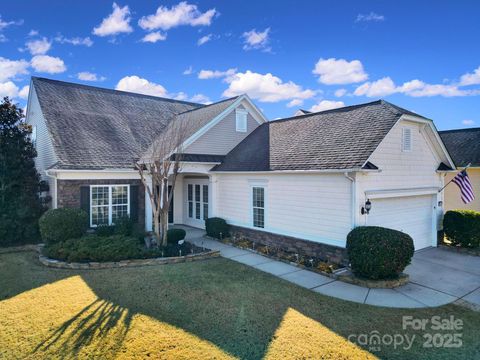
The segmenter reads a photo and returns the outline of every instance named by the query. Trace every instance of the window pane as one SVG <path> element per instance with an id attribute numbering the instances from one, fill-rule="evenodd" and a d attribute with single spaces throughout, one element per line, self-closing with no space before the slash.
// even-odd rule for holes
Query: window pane
<path id="1" fill-rule="evenodd" d="M 91 209 L 92 213 L 92 225 L 108 224 L 108 206 L 101 206 L 99 207 L 94 207 Z"/>
<path id="2" fill-rule="evenodd" d="M 208 203 L 204 203 L 203 208 L 203 218 L 205 221 L 208 217 Z"/>
<path id="3" fill-rule="evenodd" d="M 190 183 L 188 186 L 188 200 L 191 201 L 193 200 L 193 187 Z"/>
<path id="4" fill-rule="evenodd" d="M 258 208 L 254 208 L 253 211 L 253 224 L 255 227 L 264 228 L 264 209 Z"/>
<path id="5" fill-rule="evenodd" d="M 195 209 L 196 213 L 195 215 L 196 219 L 200 219 L 200 202 L 196 202 L 195 205 Z"/>
<path id="6" fill-rule="evenodd" d="M 118 204 L 128 204 L 128 187 L 126 186 L 113 186 L 112 189 L 112 203 L 113 205 Z"/>
<path id="7" fill-rule="evenodd" d="M 208 185 L 203 185 L 203 201 L 204 203 L 208 203 Z"/>
<path id="8" fill-rule="evenodd" d="M 107 186 L 103 187 L 93 187 L 91 188 L 92 194 L 92 206 L 103 205 L 108 205 L 109 201 L 109 188 L 110 187 Z"/>
<path id="9" fill-rule="evenodd" d="M 195 185 L 195 201 L 200 201 L 200 185 Z"/>
<path id="10" fill-rule="evenodd" d="M 193 218 L 193 202 L 189 201 L 188 206 L 188 214 L 189 218 Z"/>
<path id="11" fill-rule="evenodd" d="M 264 188 L 258 187 L 254 187 L 253 190 L 253 206 L 256 207 L 264 207 Z"/>
<path id="12" fill-rule="evenodd" d="M 128 216 L 128 206 L 126 205 L 113 205 L 112 208 L 112 223 L 115 223 L 116 220 L 120 218 Z"/>

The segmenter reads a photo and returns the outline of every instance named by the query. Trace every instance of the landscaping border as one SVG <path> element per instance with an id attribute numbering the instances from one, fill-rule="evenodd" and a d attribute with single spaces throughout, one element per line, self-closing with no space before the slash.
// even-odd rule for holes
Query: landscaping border
<path id="1" fill-rule="evenodd" d="M 337 279 L 344 282 L 368 288 L 391 289 L 405 285 L 409 282 L 409 274 L 401 273 L 397 279 L 388 279 L 376 280 L 361 278 L 356 276 L 349 270 L 337 275 Z"/>
<path id="2" fill-rule="evenodd" d="M 139 259 L 123 260 L 116 262 L 88 262 L 84 263 L 74 262 L 71 263 L 53 259 L 47 257 L 39 254 L 39 261 L 44 265 L 48 267 L 65 269 L 86 270 L 106 269 L 131 267 L 148 266 L 170 264 L 189 262 L 202 260 L 219 257 L 221 252 L 214 250 L 195 254 L 190 254 L 185 256 L 152 258 L 146 259 Z"/>
<path id="3" fill-rule="evenodd" d="M 465 248 L 457 246 L 446 245 L 444 244 L 439 244 L 438 246 L 442 249 L 453 252 L 470 255 L 475 256 L 480 256 L 480 249 L 475 249 Z"/>

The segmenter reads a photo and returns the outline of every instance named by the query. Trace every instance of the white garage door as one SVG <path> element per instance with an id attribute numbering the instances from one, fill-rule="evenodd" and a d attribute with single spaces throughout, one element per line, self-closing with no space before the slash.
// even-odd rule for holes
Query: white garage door
<path id="1" fill-rule="evenodd" d="M 417 196 L 379 199 L 371 199 L 372 207 L 367 221 L 367 225 L 374 226 L 380 226 L 397 230 L 404 232 L 410 235 L 414 239 L 415 250 L 421 249 L 432 245 L 433 234 L 432 232 L 433 200 L 430 194 L 425 196 Z"/>

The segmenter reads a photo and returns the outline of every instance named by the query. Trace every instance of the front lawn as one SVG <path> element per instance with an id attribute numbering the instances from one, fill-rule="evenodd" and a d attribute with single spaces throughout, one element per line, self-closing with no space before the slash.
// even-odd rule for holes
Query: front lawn
<path id="1" fill-rule="evenodd" d="M 472 359 L 480 357 L 478 334 L 480 330 L 480 314 L 454 305 L 431 309 L 410 310 L 386 309 L 348 302 L 320 295 L 235 262 L 220 258 L 199 262 L 150 267 L 77 271 L 46 268 L 39 264 L 35 252 L 0 254 L 0 358 L 10 359 L 65 358 L 209 359 L 216 358 L 267 359 L 302 358 L 361 359 L 377 357 L 391 359 L 419 358 L 424 359 Z M 429 320 L 434 314 L 446 319 L 452 316 L 463 321 L 462 337 L 463 345 L 460 349 L 423 348 L 423 332 L 402 329 L 402 315 Z M 383 334 L 397 334 L 415 335 L 414 345 L 408 352 L 385 345 L 378 351 L 361 348 L 345 340 L 351 334 L 370 334 L 373 330 Z"/>

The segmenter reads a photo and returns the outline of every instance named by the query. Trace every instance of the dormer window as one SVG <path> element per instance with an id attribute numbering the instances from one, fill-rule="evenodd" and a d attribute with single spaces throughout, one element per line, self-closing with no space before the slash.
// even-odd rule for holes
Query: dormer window
<path id="1" fill-rule="evenodd" d="M 247 114 L 248 114 L 247 110 L 243 109 L 236 109 L 236 131 L 239 132 L 246 132 L 247 130 Z"/>
<path id="2" fill-rule="evenodd" d="M 403 128 L 402 139 L 402 151 L 405 152 L 410 152 L 412 149 L 412 132 L 411 128 Z"/>

